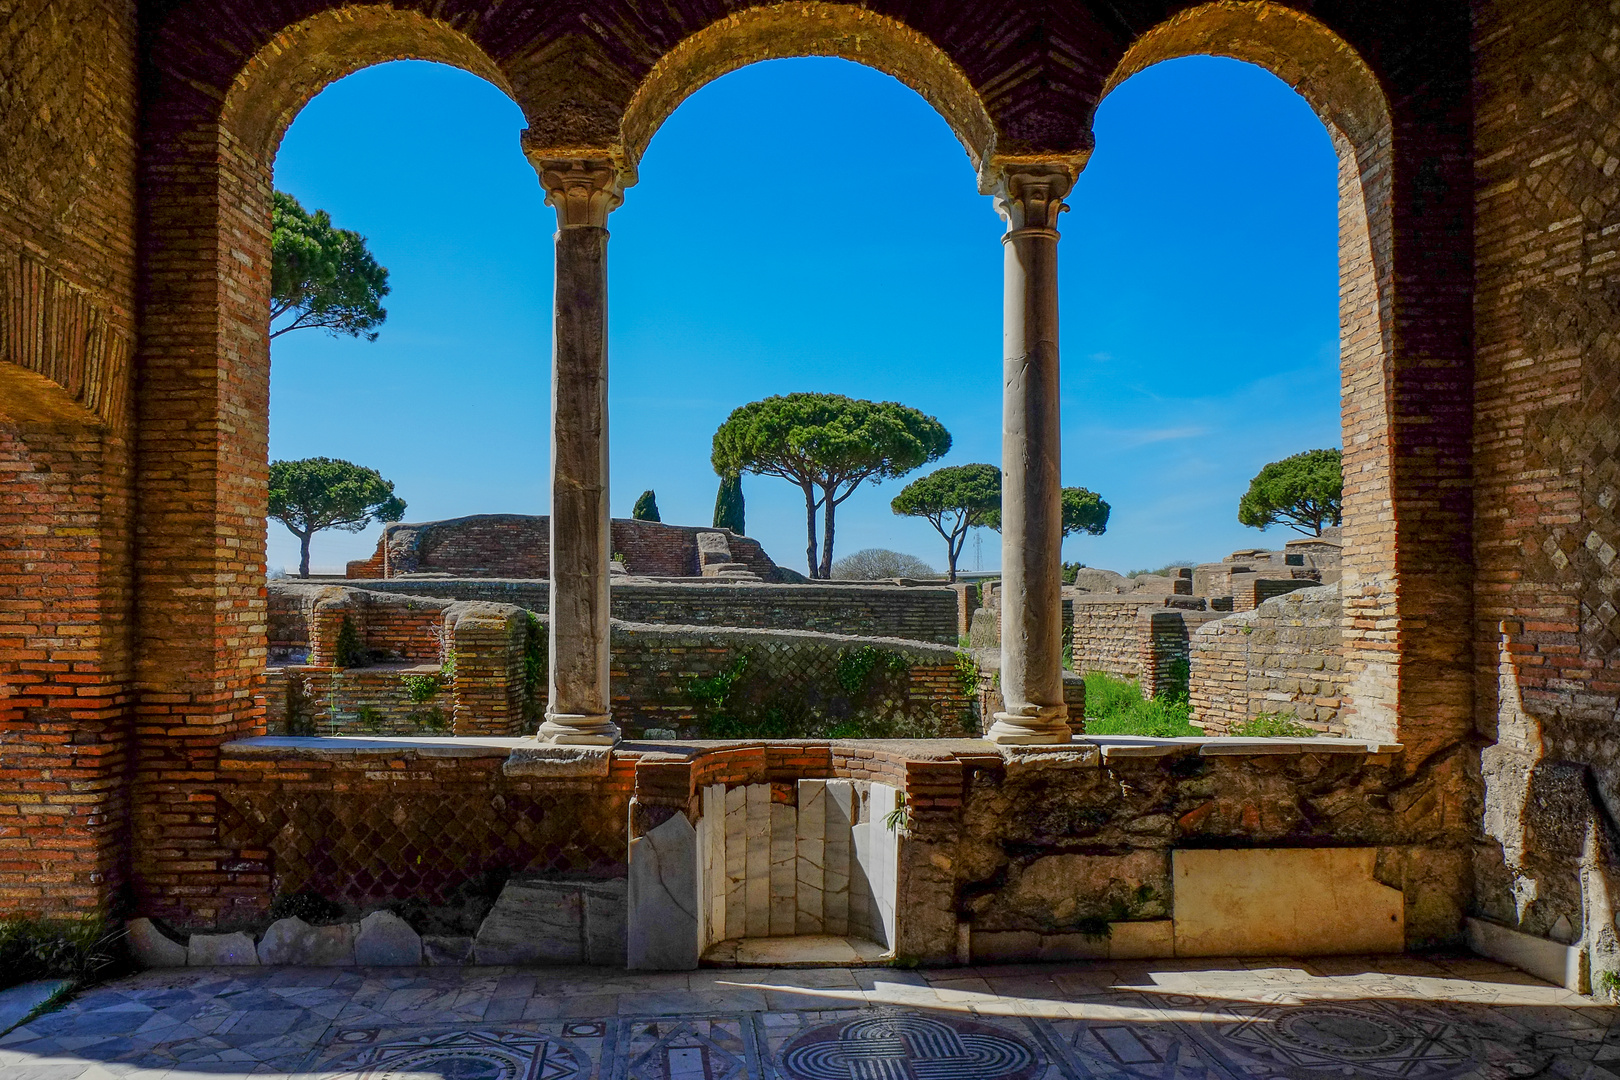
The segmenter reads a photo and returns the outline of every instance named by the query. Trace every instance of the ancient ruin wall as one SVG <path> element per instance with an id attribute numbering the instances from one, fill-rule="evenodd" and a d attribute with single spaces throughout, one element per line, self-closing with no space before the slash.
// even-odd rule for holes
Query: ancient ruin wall
<path id="1" fill-rule="evenodd" d="M 953 646 L 958 640 L 959 609 L 957 593 L 946 587 L 909 587 L 838 583 L 787 585 L 709 581 L 660 582 L 616 581 L 612 586 L 612 617 L 626 622 L 773 629 L 801 629 L 824 633 L 901 638 Z M 545 581 L 496 579 L 390 579 L 363 583 L 367 590 L 413 595 L 513 604 L 540 613 L 549 612 L 549 587 Z"/>
<path id="2" fill-rule="evenodd" d="M 1144 694 L 1151 697 L 1162 689 L 1180 689 L 1190 655 L 1189 635 L 1195 627 L 1220 616 L 1194 605 L 1203 601 L 1183 600 L 1187 607 L 1168 607 L 1172 599 L 1162 596 L 1133 597 L 1126 595 L 1082 594 L 1073 598 L 1073 670 L 1080 673 L 1098 672 L 1139 683 Z"/>
<path id="3" fill-rule="evenodd" d="M 1476 863 L 1477 913 L 1528 933 L 1586 946 L 1593 973 L 1620 968 L 1612 898 L 1620 893 L 1613 824 L 1620 801 L 1620 744 L 1614 719 L 1620 710 L 1620 504 L 1615 497 L 1620 464 L 1620 178 L 1616 150 L 1614 41 L 1620 34 L 1620 13 L 1613 5 L 1569 0 L 1476 3 L 1475 367 L 1474 661 L 1477 728 L 1491 743 L 1480 756 L 1485 786 L 1484 840 Z"/>
<path id="4" fill-rule="evenodd" d="M 477 578 L 548 578 L 550 567 L 549 517 L 492 513 L 425 523 L 402 523 L 386 525 L 372 557 L 348 563 L 348 578 L 391 578 L 405 574 L 434 573 Z M 769 582 L 781 580 L 784 576 L 757 541 L 723 529 L 676 525 L 627 519 L 612 520 L 612 552 L 631 574 L 659 577 L 700 577 L 697 534 L 715 531 L 727 537 L 732 559 Z"/>
<path id="5" fill-rule="evenodd" d="M 1334 734 L 1344 733 L 1339 716 L 1346 687 L 1342 637 L 1343 611 L 1337 584 L 1297 591 L 1265 601 L 1254 609 L 1206 623 L 1192 633 L 1190 684 L 1193 720 L 1212 736 L 1225 734 L 1261 713 L 1284 713 L 1315 729 Z"/>

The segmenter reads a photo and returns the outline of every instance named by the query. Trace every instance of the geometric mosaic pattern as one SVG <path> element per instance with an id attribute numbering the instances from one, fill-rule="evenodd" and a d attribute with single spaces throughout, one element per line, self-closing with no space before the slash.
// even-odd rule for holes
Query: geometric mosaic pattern
<path id="1" fill-rule="evenodd" d="M 305 1080 L 1340 1080 L 1493 1080 L 1537 1076 L 1582 1080 L 1620 1080 L 1620 1012 L 1471 959 L 1450 971 L 1436 963 L 1398 958 L 1344 966 L 1343 975 L 1319 974 L 1297 965 L 1257 972 L 1238 967 L 1115 970 L 1078 964 L 913 972 L 843 970 L 652 973 L 581 969 L 199 969 L 146 973 L 89 990 L 62 1008 L 0 1036 L 0 1078 L 7 1080 L 199 1080 L 253 1076 Z"/>
<path id="2" fill-rule="evenodd" d="M 794 1040 L 779 1056 L 780 1067 L 790 1080 L 898 1080 L 912 1076 L 929 1080 L 1028 1080 L 1044 1070 L 1044 1062 L 1029 1044 L 1012 1033 L 961 1018 L 902 1014 L 865 1018 L 816 1028 Z"/>

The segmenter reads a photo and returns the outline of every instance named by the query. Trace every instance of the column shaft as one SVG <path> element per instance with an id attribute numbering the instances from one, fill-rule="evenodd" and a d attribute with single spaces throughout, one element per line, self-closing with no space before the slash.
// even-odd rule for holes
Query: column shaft
<path id="1" fill-rule="evenodd" d="M 613 171 L 589 162 L 547 163 L 539 171 L 558 214 L 554 308 L 552 424 L 552 509 L 550 517 L 550 617 L 547 715 L 538 735 L 553 743 L 610 745 L 620 738 L 610 718 L 610 565 L 611 525 L 608 496 L 607 212 L 618 203 Z"/>
<path id="2" fill-rule="evenodd" d="M 1001 743 L 1056 743 L 1070 741 L 1063 690 L 1061 603 L 1061 480 L 1056 216 L 1071 179 L 1066 172 L 1009 175 L 999 204 L 1010 225 L 1004 239 L 1004 364 L 1001 689 L 1005 711 L 997 714 L 987 737 Z"/>

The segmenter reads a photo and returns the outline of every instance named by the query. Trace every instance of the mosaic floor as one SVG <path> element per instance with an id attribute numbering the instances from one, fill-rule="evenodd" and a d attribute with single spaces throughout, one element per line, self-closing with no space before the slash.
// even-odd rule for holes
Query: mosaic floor
<path id="1" fill-rule="evenodd" d="M 146 973 L 99 987 L 0 1038 L 0 1080 L 196 1080 L 250 1076 L 362 1080 L 1080 1080 L 1084 1078 L 1203 1080 L 1514 1077 L 1620 1080 L 1620 1012 L 1493 963 L 1475 959 L 1339 958 L 1310 960 L 1133 962 L 962 969 L 915 973 L 882 969 L 726 970 L 640 975 L 598 970 L 420 969 L 208 969 Z"/>

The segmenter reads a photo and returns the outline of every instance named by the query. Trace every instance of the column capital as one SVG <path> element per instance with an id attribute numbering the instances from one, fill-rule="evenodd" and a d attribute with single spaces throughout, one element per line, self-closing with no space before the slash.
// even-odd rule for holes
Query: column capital
<path id="1" fill-rule="evenodd" d="M 1071 162 L 1007 162 L 1000 167 L 992 194 L 999 214 L 1008 224 L 1008 234 L 1031 229 L 1055 232 L 1058 215 L 1069 207 L 1062 200 L 1073 186 L 1079 169 Z"/>
<path id="2" fill-rule="evenodd" d="M 556 208 L 559 228 L 605 227 L 608 214 L 622 203 L 625 180 L 623 170 L 611 157 L 594 156 L 565 158 L 531 157 L 546 194 L 546 203 Z"/>

